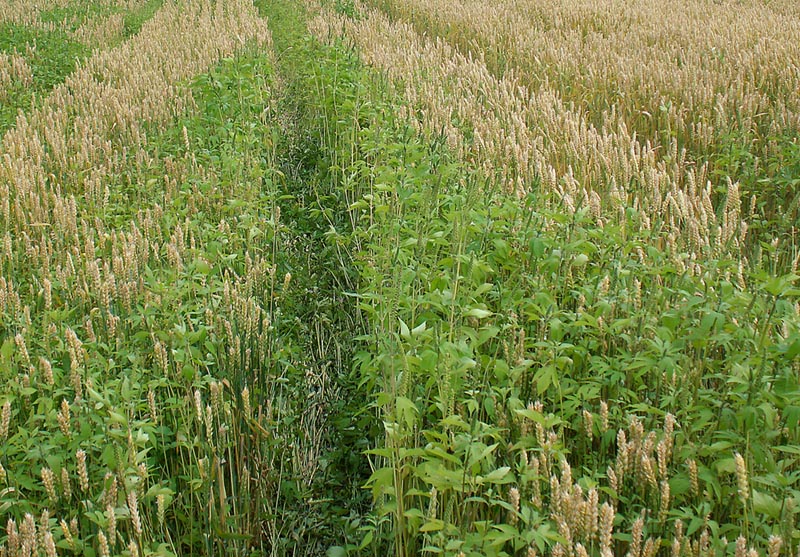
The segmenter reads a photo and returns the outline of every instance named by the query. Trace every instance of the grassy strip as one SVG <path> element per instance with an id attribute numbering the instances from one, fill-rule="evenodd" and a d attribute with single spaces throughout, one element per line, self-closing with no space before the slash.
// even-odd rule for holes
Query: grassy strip
<path id="1" fill-rule="evenodd" d="M 364 452 L 372 446 L 378 433 L 375 417 L 352 369 L 357 337 L 365 332 L 366 324 L 353 294 L 359 290 L 358 265 L 354 258 L 361 250 L 362 239 L 355 215 L 349 208 L 363 193 L 364 184 L 345 172 L 354 165 L 369 164 L 352 141 L 363 128 L 380 124 L 370 103 L 378 102 L 379 92 L 373 88 L 372 76 L 352 53 L 341 47 L 324 47 L 311 38 L 306 29 L 306 15 L 302 7 L 290 0 L 263 0 L 255 3 L 270 20 L 282 93 L 276 109 L 288 131 L 279 149 L 278 164 L 284 178 L 279 202 L 290 229 L 296 230 L 299 250 L 308 254 L 300 281 L 308 302 L 303 306 L 302 319 L 311 332 L 316 344 L 326 350 L 311 350 L 316 369 L 327 369 L 338 395 L 326 402 L 327 417 L 321 425 L 328 442 L 321 459 L 326 466 L 306 496 L 315 503 L 304 511 L 306 523 L 296 523 L 295 537 L 306 536 L 304 553 L 315 554 L 327 551 L 337 554 L 344 546 L 355 547 L 358 531 L 370 507 L 369 494 L 362 488 L 370 473 Z"/>

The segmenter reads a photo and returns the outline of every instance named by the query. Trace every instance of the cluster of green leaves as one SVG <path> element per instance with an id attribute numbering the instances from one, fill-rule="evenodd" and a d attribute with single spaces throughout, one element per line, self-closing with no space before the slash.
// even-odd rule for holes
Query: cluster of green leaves
<path id="1" fill-rule="evenodd" d="M 239 550 L 261 533 L 262 502 L 250 498 L 247 482 L 240 479 L 241 469 L 221 467 L 219 462 L 240 463 L 249 444 L 257 455 L 270 455 L 268 442 L 243 419 L 238 390 L 255 370 L 226 358 L 225 334 L 208 322 L 204 312 L 219 304 L 225 281 L 243 271 L 245 257 L 273 250 L 266 231 L 257 235 L 248 220 L 269 228 L 272 205 L 270 190 L 260 190 L 268 159 L 260 158 L 262 139 L 275 129 L 259 120 L 270 98 L 267 85 L 271 62 L 265 53 L 228 60 L 192 84 L 193 97 L 204 110 L 198 115 L 189 115 L 159 134 L 155 129 L 149 145 L 160 164 L 144 170 L 131 167 L 128 182 L 144 185 L 132 200 L 124 184 L 112 184 L 108 207 L 95 215 L 120 230 L 128 230 L 133 216 L 164 202 L 165 164 L 184 150 L 183 127 L 209 143 L 195 158 L 211 172 L 187 176 L 149 233 L 167 238 L 180 223 L 201 242 L 194 260 L 179 268 L 168 265 L 159 253 L 149 256 L 143 283 L 147 294 L 128 309 L 117 301 L 108 309 L 118 320 L 114 334 L 93 300 L 75 301 L 68 293 L 75 285 L 53 283 L 54 309 L 46 311 L 40 294 L 25 302 L 35 309 L 32 330 L 25 331 L 28 351 L 52 362 L 55 383 L 50 387 L 39 374 L 32 385 L 22 378 L 23 357 L 13 340 L 24 324 L 3 318 L 3 400 L 13 403 L 12 434 L 4 444 L 0 457 L 9 474 L 1 503 L 7 516 L 21 520 L 25 512 L 38 516 L 47 508 L 52 520 L 76 518 L 82 536 L 72 541 L 57 537 L 57 546 L 81 555 L 95 555 L 97 531 L 108 528 L 109 513 L 100 501 L 108 501 L 109 473 L 121 479 L 116 500 L 111 501 L 125 538 L 136 539 L 147 554 L 193 553 L 216 554 Z M 64 467 L 76 482 L 78 449 L 87 452 L 89 487 L 73 486 L 69 496 L 61 486 L 58 500 L 49 499 L 40 480 L 43 466 L 58 471 Z M 209 401 L 209 385 L 225 378 L 225 402 L 213 415 L 211 427 L 195 414 L 192 404 L 196 392 Z M 198 211 L 192 197 L 212 189 L 237 190 L 242 199 L 237 206 L 220 195 L 206 199 L 203 209 L 216 209 L 211 215 Z M 74 369 L 64 339 L 67 328 L 80 332 L 85 356 L 80 369 Z M 40 269 L 25 268 L 21 260 L 2 270 L 21 284 L 41 284 Z M 145 534 L 136 534 L 126 504 L 126 492 L 138 492 Z M 56 417 L 63 401 L 70 401 L 73 429 L 61 430 Z M 221 234 L 214 223 L 233 216 L 243 224 L 230 235 Z M 87 386 L 80 402 L 70 376 L 77 371 Z M 157 517 L 156 500 L 161 495 L 168 507 L 162 523 Z M 157 361 L 153 343 L 166 345 L 167 363 Z M 89 199 L 81 199 L 80 213 L 90 215 L 96 210 Z M 294 348 L 288 341 L 275 354 L 276 360 Z M 147 401 L 150 390 L 155 394 L 155 417 Z M 240 324 L 220 306 L 219 316 Z M 96 338 L 83 335 L 90 322 Z M 121 548 L 111 539 L 112 550 Z M 254 391 L 254 405 L 261 393 Z M 230 428 L 228 435 L 215 432 Z"/>
<path id="2" fill-rule="evenodd" d="M 750 257 L 754 259 L 772 256 L 767 245 L 776 237 L 784 248 L 773 268 L 773 272 L 791 267 L 800 250 L 795 230 L 800 222 L 800 147 L 798 130 L 791 130 L 779 135 L 753 137 L 748 134 L 733 132 L 721 138 L 717 152 L 713 155 L 713 172 L 720 177 L 731 176 L 738 180 L 743 201 L 743 209 L 749 216 Z"/>

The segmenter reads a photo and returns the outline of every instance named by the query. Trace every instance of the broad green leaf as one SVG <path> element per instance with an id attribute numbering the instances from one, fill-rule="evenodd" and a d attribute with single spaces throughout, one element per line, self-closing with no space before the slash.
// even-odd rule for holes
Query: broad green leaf
<path id="1" fill-rule="evenodd" d="M 463 314 L 467 317 L 474 317 L 478 319 L 484 319 L 494 314 L 490 311 L 485 309 L 477 308 L 472 308 Z"/>
<path id="2" fill-rule="evenodd" d="M 776 520 L 780 519 L 782 503 L 777 500 L 767 493 L 761 492 L 754 489 L 753 492 L 753 509 L 755 512 L 765 514 Z"/>
<path id="3" fill-rule="evenodd" d="M 388 491 L 390 491 L 394 483 L 394 468 L 390 467 L 385 467 L 375 470 L 366 483 L 366 487 L 371 487 L 373 498 L 377 501 L 378 496 Z"/>
<path id="4" fill-rule="evenodd" d="M 407 340 L 411 338 L 410 330 L 408 326 L 402 319 L 398 319 L 400 324 L 400 334 L 401 338 Z"/>
<path id="5" fill-rule="evenodd" d="M 504 466 L 493 471 L 481 477 L 482 483 L 487 484 L 487 483 L 502 484 L 508 483 L 514 480 L 512 476 L 511 478 L 510 471 L 510 467 Z"/>

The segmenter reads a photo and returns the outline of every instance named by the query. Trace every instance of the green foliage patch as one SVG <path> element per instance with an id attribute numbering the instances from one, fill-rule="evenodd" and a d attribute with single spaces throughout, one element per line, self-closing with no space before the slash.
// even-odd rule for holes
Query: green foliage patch
<path id="1" fill-rule="evenodd" d="M 757 259 L 770 257 L 768 245 L 776 238 L 786 247 L 771 271 L 776 273 L 783 269 L 790 269 L 800 253 L 795 231 L 800 223 L 800 146 L 798 132 L 794 131 L 755 139 L 744 134 L 732 134 L 722 139 L 717 153 L 713 160 L 713 172 L 719 176 L 733 176 L 739 183 L 743 204 L 748 216 L 750 246 L 750 257 Z"/>
<path id="2" fill-rule="evenodd" d="M 89 198 L 78 199 L 80 214 L 94 214 L 119 233 L 144 233 L 163 248 L 135 256 L 146 260 L 138 296 L 106 308 L 100 291 L 95 299 L 75 300 L 73 284 L 52 284 L 50 310 L 42 297 L 26 301 L 38 308 L 28 326 L 12 311 L 2 319 L 4 388 L 2 403 L 10 405 L 10 432 L 0 455 L 4 470 L 1 508 L 21 525 L 27 512 L 39 517 L 46 506 L 51 515 L 75 523 L 81 535 L 55 534 L 55 545 L 78 554 L 94 555 L 114 519 L 116 538 L 109 541 L 114 555 L 125 551 L 130 540 L 148 554 L 240 554 L 246 550 L 279 555 L 300 544 L 316 554 L 341 537 L 342 515 L 350 512 L 340 494 L 351 489 L 362 499 L 358 483 L 351 486 L 349 461 L 362 459 L 336 442 L 341 435 L 353 435 L 354 424 L 340 414 L 338 378 L 350 348 L 345 342 L 355 324 L 343 294 L 348 279 L 340 245 L 327 240 L 336 199 L 315 176 L 317 164 L 295 168 L 294 156 L 309 149 L 284 145 L 269 53 L 246 52 L 195 79 L 190 86 L 197 108 L 161 132 L 153 128 L 148 135 L 150 166 L 131 165 L 110 188 L 102 208 Z M 19 284 L 41 284 L 40 270 L 25 267 L 21 254 L 1 271 Z M 42 479 L 44 468 L 69 479 L 50 498 Z M 38 363 L 34 375 L 25 374 L 29 354 L 41 355 L 48 364 Z M 141 522 L 130 517 L 130 493 L 137 494 Z M 85 451 L 86 482 L 76 485 L 81 472 L 77 451 Z M 173 243 L 186 242 L 188 251 L 176 261 Z M 114 248 L 95 239 L 101 252 Z M 50 365 L 53 381 L 41 367 Z"/>
<path id="3" fill-rule="evenodd" d="M 359 97 L 325 105 L 341 164 L 335 169 L 343 189 L 362 193 L 348 208 L 357 222 L 360 308 L 370 323 L 355 363 L 362 389 L 383 424 L 369 453 L 373 473 L 368 483 L 377 513 L 362 521 L 363 542 L 337 548 L 333 554 L 368 552 L 375 554 L 511 555 L 554 551 L 573 534 L 592 555 L 600 552 L 600 539 L 565 521 L 564 493 L 591 493 L 614 508 L 612 553 L 622 555 L 649 536 L 667 545 L 704 536 L 715 552 L 732 555 L 739 535 L 765 547 L 773 534 L 795 545 L 798 505 L 797 438 L 799 327 L 797 275 L 778 271 L 773 254 L 739 277 L 738 261 L 708 259 L 683 268 L 658 248 L 658 233 L 640 230 L 637 210 L 627 207 L 625 225 L 598 227 L 586 209 L 569 216 L 549 209 L 535 193 L 520 201 L 492 191 L 483 178 L 451 156 L 438 135 L 418 132 L 396 117 L 392 99 L 372 95 L 368 78 Z M 737 473 L 737 455 L 745 455 L 746 479 Z M 643 537 L 637 543 L 630 534 L 639 527 Z"/>

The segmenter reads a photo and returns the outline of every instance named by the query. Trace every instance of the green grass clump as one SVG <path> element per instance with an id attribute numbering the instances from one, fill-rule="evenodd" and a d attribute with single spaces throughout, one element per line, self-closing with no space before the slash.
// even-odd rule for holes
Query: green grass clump
<path id="1" fill-rule="evenodd" d="M 138 33 L 144 23 L 150 19 L 163 4 L 163 0 L 148 0 L 136 9 L 125 13 L 124 22 L 124 37 L 130 37 Z"/>

